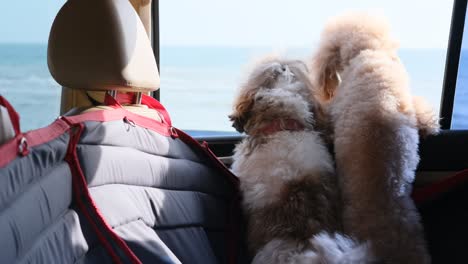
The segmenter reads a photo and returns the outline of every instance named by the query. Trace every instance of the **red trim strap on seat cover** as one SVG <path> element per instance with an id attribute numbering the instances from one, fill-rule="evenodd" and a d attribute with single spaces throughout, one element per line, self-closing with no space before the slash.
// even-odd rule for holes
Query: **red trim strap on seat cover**
<path id="1" fill-rule="evenodd" d="M 437 198 L 437 196 L 448 192 L 454 188 L 468 182 L 468 169 L 465 169 L 448 178 L 439 181 L 430 185 L 415 189 L 412 194 L 413 200 L 418 204 Z"/>
<path id="2" fill-rule="evenodd" d="M 163 105 L 158 101 L 152 97 L 145 95 L 143 95 L 142 98 L 142 104 L 146 105 L 151 108 L 157 111 L 161 114 L 163 118 L 163 122 L 167 123 L 170 126 L 172 126 L 172 122 L 170 117 L 167 111 Z"/>
<path id="3" fill-rule="evenodd" d="M 111 110 L 98 110 L 90 112 L 75 116 L 65 116 L 61 118 L 66 121 L 70 124 L 74 124 L 81 123 L 87 121 L 94 121 L 103 122 L 120 120 L 124 120 L 125 118 L 130 121 L 141 127 L 149 129 L 158 133 L 164 136 L 170 136 L 174 137 L 172 128 L 166 124 L 162 123 L 150 118 L 139 115 L 122 108 L 119 108 Z"/>
<path id="4" fill-rule="evenodd" d="M 147 106 L 152 109 L 156 110 L 161 116 L 162 122 L 168 125 L 168 126 L 172 126 L 172 122 L 169 114 L 163 105 L 153 97 L 143 94 L 141 103 Z M 104 103 L 109 106 L 115 108 L 122 108 L 122 104 L 131 104 L 135 101 L 135 97 L 136 97 L 135 93 L 117 93 L 117 98 L 113 98 L 113 97 L 106 93 Z"/>
<path id="5" fill-rule="evenodd" d="M 112 111 L 106 110 L 98 110 L 74 116 L 61 117 L 71 125 L 87 121 L 96 121 L 101 122 L 121 120 L 125 119 L 132 122 L 141 127 L 149 129 L 158 133 L 164 136 L 169 136 L 176 139 L 178 136 L 175 129 L 171 125 L 172 123 L 168 113 L 162 105 L 154 98 L 144 95 L 142 100 L 151 108 L 157 111 L 162 117 L 163 122 L 133 113 L 123 108 L 120 103 L 120 99 L 122 99 L 123 103 L 132 98 L 132 95 L 122 94 L 118 94 L 119 101 L 107 94 L 106 95 L 106 103 L 111 107 L 116 108 Z"/>
<path id="6" fill-rule="evenodd" d="M 114 263 L 126 263 L 141 264 L 141 262 L 122 239 L 115 233 L 105 220 L 90 195 L 86 180 L 80 165 L 76 148 L 83 130 L 84 125 L 80 123 L 73 126 L 77 129 L 72 133 L 69 146 L 65 160 L 69 163 L 73 179 L 73 190 L 75 201 L 79 208 L 91 225 L 99 240 L 110 255 Z M 123 261 L 114 250 L 110 241 L 115 242 L 115 245 L 125 254 L 128 261 Z"/>
<path id="7" fill-rule="evenodd" d="M 3 153 L 0 156 L 0 168 L 5 166 L 16 158 L 20 155 L 27 154 L 27 150 L 32 147 L 46 143 L 62 135 L 69 129 L 69 125 L 65 121 L 58 119 L 50 125 L 46 127 L 30 131 L 24 134 L 19 134 L 14 138 L 10 140 L 6 143 L 0 146 L 0 153 Z M 19 146 L 21 143 L 22 138 L 24 138 L 26 143 L 23 153 L 19 153 Z"/>
<path id="8" fill-rule="evenodd" d="M 68 124 L 61 120 L 57 120 L 47 127 L 30 131 L 24 134 L 21 133 L 19 121 L 20 119 L 18 114 L 13 107 L 4 97 L 0 96 L 0 105 L 6 108 L 10 117 L 16 136 L 0 146 L 0 163 L 0 168 L 5 166 L 19 156 L 26 156 L 29 152 L 29 148 L 46 143 L 64 134 L 69 128 Z"/>

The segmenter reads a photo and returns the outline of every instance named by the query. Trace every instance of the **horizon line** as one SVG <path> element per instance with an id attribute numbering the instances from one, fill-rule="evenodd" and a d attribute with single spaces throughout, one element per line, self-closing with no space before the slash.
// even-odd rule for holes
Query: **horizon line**
<path id="1" fill-rule="evenodd" d="M 196 44 L 164 44 L 159 47 L 162 48 L 205 48 L 209 47 L 214 48 L 249 48 L 256 49 L 254 48 L 264 49 L 268 48 L 279 49 L 298 49 L 313 48 L 314 45 L 309 46 L 303 45 L 294 45 L 286 46 L 282 45 L 280 46 L 258 45 L 259 44 L 248 45 L 244 44 L 240 45 L 218 44 L 201 44 Z M 47 45 L 47 42 L 36 42 L 30 41 L 32 42 L 18 41 L 0 41 L 0 45 Z M 412 50 L 446 50 L 446 47 L 399 47 L 399 49 Z"/>

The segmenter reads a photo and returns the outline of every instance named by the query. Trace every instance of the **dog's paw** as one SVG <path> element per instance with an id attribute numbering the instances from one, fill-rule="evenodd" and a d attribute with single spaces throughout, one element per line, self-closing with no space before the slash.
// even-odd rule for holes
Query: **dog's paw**
<path id="1" fill-rule="evenodd" d="M 289 263 L 300 264 L 311 264 L 318 263 L 316 264 L 322 263 L 321 260 L 321 259 L 317 254 L 317 253 L 311 250 L 306 250 L 306 251 L 299 253 L 295 255 L 291 256 L 291 262 Z"/>
<path id="2" fill-rule="evenodd" d="M 315 250 L 315 253 L 320 261 L 315 263 L 335 263 L 339 264 L 352 263 L 373 263 L 375 259 L 369 247 L 369 243 L 360 243 L 346 236 L 339 234 L 330 234 L 325 232 L 321 232 L 310 239 L 310 243 Z"/>
<path id="3" fill-rule="evenodd" d="M 426 100 L 422 97 L 414 96 L 413 99 L 413 103 L 417 120 L 417 124 L 419 131 L 420 137 L 426 137 L 430 135 L 434 135 L 438 134 L 440 130 L 439 119 L 434 110 Z"/>
<path id="4" fill-rule="evenodd" d="M 288 240 L 278 239 L 274 239 L 266 244 L 256 255 L 253 260 L 251 264 L 269 264 L 273 263 L 278 264 L 304 264 L 321 263 L 318 255 L 314 251 L 310 250 L 301 250 L 302 246 L 295 242 Z"/>

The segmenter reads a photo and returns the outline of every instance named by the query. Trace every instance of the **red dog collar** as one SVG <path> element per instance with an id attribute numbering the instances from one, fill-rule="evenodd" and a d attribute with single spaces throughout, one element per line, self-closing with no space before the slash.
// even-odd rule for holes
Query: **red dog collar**
<path id="1" fill-rule="evenodd" d="M 278 119 L 271 122 L 265 126 L 259 129 L 255 134 L 260 135 L 269 135 L 282 131 L 301 131 L 305 129 L 304 125 L 298 121 L 294 119 Z"/>

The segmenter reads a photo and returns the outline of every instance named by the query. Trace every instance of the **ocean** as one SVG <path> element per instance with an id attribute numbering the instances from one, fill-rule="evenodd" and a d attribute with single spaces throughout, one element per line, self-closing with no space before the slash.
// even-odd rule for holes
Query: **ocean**
<path id="1" fill-rule="evenodd" d="M 468 49 L 462 49 L 461 53 L 459 66 L 457 80 L 454 103 L 452 121 L 452 129 L 468 129 Z"/>
<path id="2" fill-rule="evenodd" d="M 227 116 L 231 111 L 231 104 L 237 88 L 241 84 L 246 73 L 246 67 L 253 60 L 258 57 L 272 52 L 267 48 L 223 47 L 163 47 L 161 49 L 161 101 L 167 108 L 176 127 L 193 130 L 206 130 L 233 131 Z M 0 94 L 7 98 L 21 115 L 21 127 L 23 131 L 45 126 L 53 121 L 59 115 L 60 95 L 61 89 L 48 72 L 46 55 L 47 49 L 45 44 L 0 44 Z M 411 77 L 411 86 L 414 94 L 426 97 L 435 108 L 439 109 L 445 63 L 445 50 L 420 49 L 401 49 L 400 55 Z M 456 104 L 455 123 L 468 126 L 467 118 L 464 113 L 468 113 L 468 104 Z M 307 59 L 313 50 L 308 49 L 295 48 L 282 52 L 293 58 Z M 467 89 L 463 89 L 463 93 L 457 91 L 466 103 L 468 99 Z M 460 65 L 468 68 L 468 62 Z"/>

